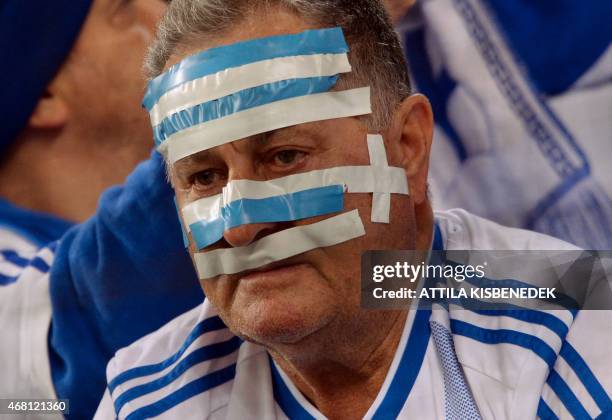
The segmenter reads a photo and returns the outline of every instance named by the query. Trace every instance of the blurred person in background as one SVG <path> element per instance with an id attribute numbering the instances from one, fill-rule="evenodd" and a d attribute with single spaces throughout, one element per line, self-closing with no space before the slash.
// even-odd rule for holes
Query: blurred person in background
<path id="1" fill-rule="evenodd" d="M 603 1 L 574 2 L 567 0 L 512 1 L 494 0 L 428 0 L 410 1 L 388 0 L 387 6 L 403 41 L 413 80 L 418 90 L 428 96 L 433 106 L 436 124 L 430 182 L 435 209 L 459 207 L 506 225 L 531 229 L 558 237 L 588 249 L 612 249 L 612 167 L 607 160 L 612 154 L 612 27 L 612 3 Z"/>
<path id="2" fill-rule="evenodd" d="M 140 67 L 145 49 L 153 34 L 155 24 L 163 12 L 164 4 L 160 1 L 85 0 L 70 3 L 70 7 L 52 2 L 5 2 L 0 9 L 2 21 L 2 49 L 9 58 L 0 71 L 6 81 L 0 97 L 4 123 L 0 129 L 0 193 L 2 214 L 12 209 L 12 214 L 0 215 L 0 222 L 7 229 L 35 245 L 59 238 L 64 229 L 74 222 L 82 222 L 94 213 L 101 192 L 112 185 L 121 183 L 138 162 L 148 158 L 151 133 L 146 118 L 139 105 L 143 85 Z M 10 216 L 19 212 L 24 220 L 13 220 Z M 34 225 L 37 215 L 42 225 L 38 230 Z"/>
<path id="3" fill-rule="evenodd" d="M 0 126 L 0 329 L 4 332 L 0 345 L 0 395 L 4 398 L 70 398 L 72 418 L 90 418 L 104 390 L 104 366 L 116 349 L 153 330 L 201 301 L 202 296 L 192 269 L 173 269 L 188 266 L 189 260 L 177 230 L 176 211 L 160 157 L 155 154 L 138 168 L 123 187 L 114 187 L 103 194 L 96 212 L 96 204 L 105 188 L 121 183 L 139 162 L 149 157 L 151 133 L 147 115 L 140 106 L 144 85 L 140 64 L 166 2 L 159 0 L 93 0 L 27 1 L 10 0 L 0 3 L 0 48 L 5 58 L 0 70 L 4 82 L 0 94 L 0 106 L 3 116 Z M 158 237 L 148 245 L 133 246 L 143 233 Z M 138 222 L 145 215 L 153 217 L 147 225 Z M 169 276 L 175 278 L 170 292 L 166 287 Z M 157 307 L 153 316 L 143 310 Z"/>

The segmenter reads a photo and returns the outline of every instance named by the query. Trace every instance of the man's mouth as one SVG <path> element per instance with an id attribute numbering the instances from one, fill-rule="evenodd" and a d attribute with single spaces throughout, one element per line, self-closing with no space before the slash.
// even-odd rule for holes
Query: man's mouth
<path id="1" fill-rule="evenodd" d="M 306 267 L 309 264 L 295 262 L 293 263 L 285 261 L 285 262 L 272 263 L 261 267 L 255 270 L 246 271 L 240 275 L 240 280 L 252 282 L 252 281 L 277 278 L 279 279 L 293 276 Z"/>

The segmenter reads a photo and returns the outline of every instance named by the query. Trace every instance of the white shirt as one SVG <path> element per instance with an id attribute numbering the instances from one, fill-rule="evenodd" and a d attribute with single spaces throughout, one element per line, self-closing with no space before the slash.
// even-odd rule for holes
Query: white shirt
<path id="1" fill-rule="evenodd" d="M 48 358 L 47 338 L 51 317 L 51 303 L 48 286 L 49 271 L 53 258 L 53 251 L 49 248 L 40 249 L 28 239 L 8 227 L 0 227 L 0 280 L 0 324 L 2 335 L 0 342 L 0 369 L 3 373 L 0 382 L 0 395 L 4 398 L 55 398 Z"/>
<path id="2" fill-rule="evenodd" d="M 582 415 L 593 418 L 612 408 L 609 392 L 612 387 L 612 360 L 607 353 L 612 343 L 612 337 L 608 325 L 612 319 L 607 311 L 582 311 L 574 318 L 570 311 L 517 311 L 494 314 L 481 314 L 449 305 L 447 309 L 410 311 L 401 339 L 386 379 L 365 418 L 463 418 L 468 417 L 526 419 L 538 416 L 547 418 L 550 413 L 562 418 Z M 206 300 L 201 306 L 180 316 L 162 328 L 118 352 L 107 367 L 108 388 L 96 415 L 97 419 L 155 417 L 173 419 L 179 418 L 246 419 L 323 418 L 322 414 L 305 399 L 278 366 L 274 365 L 265 348 L 239 339 L 224 326 L 212 305 Z M 550 237 L 531 232 L 502 227 L 459 209 L 435 214 L 445 250 L 478 249 L 573 249 L 568 245 Z"/>

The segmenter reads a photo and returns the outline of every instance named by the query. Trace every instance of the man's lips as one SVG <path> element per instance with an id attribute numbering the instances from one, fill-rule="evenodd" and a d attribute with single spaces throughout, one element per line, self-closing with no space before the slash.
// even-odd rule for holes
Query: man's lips
<path id="1" fill-rule="evenodd" d="M 307 266 L 309 264 L 301 263 L 273 263 L 259 268 L 255 270 L 251 270 L 240 275 L 240 281 L 253 281 L 258 279 L 271 278 L 277 278 L 286 277 L 294 275 L 299 271 Z"/>

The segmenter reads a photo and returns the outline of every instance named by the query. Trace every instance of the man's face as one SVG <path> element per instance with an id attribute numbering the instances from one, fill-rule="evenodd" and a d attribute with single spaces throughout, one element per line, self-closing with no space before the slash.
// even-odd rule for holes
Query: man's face
<path id="1" fill-rule="evenodd" d="M 146 48 L 153 38 L 156 24 L 165 10 L 166 4 L 160 0 L 94 0 L 90 12 L 74 47 L 59 75 L 72 116 L 71 125 L 75 135 L 82 138 L 83 148 L 89 150 L 88 159 L 96 158 L 92 149 L 94 142 L 100 156 L 113 157 L 113 164 L 105 174 L 101 167 L 99 177 L 105 185 L 122 181 L 137 162 L 147 157 L 151 147 L 151 131 L 147 115 L 140 105 L 145 83 L 141 67 Z"/>
<path id="2" fill-rule="evenodd" d="M 390 223 L 371 223 L 372 193 L 344 194 L 344 213 L 357 208 L 367 235 L 337 245 L 317 249 L 253 270 L 203 280 L 202 285 L 207 296 L 233 331 L 253 341 L 265 344 L 295 343 L 333 323 L 342 324 L 341 320 L 354 318 L 360 311 L 360 260 L 362 252 L 372 249 L 415 249 L 415 223 L 412 199 L 408 196 L 392 195 Z M 219 194 L 229 181 L 244 179 L 264 181 L 299 173 L 340 166 L 370 164 L 366 138 L 367 130 L 361 118 L 342 118 L 298 125 L 266 133 L 219 146 L 178 161 L 172 166 L 172 178 L 180 208 L 198 199 Z M 237 30 L 212 43 L 202 43 L 170 59 L 168 67 L 193 52 L 245 40 L 281 34 L 294 33 L 313 28 L 289 13 L 278 12 L 273 16 L 261 16 L 244 21 Z M 209 252 L 215 249 L 246 246 L 268 235 L 288 228 L 316 223 L 330 216 L 326 215 L 293 222 L 249 224 L 226 230 L 222 240 L 200 251 Z M 401 166 L 405 156 L 399 141 L 401 130 L 387 136 L 385 144 L 389 166 Z M 198 252 L 191 238 L 190 253 Z"/>
<path id="3" fill-rule="evenodd" d="M 333 246 L 318 249 L 250 271 L 231 275 L 222 275 L 202 282 L 205 293 L 233 330 L 257 342 L 294 342 L 323 327 L 337 317 L 351 317 L 359 308 L 360 284 L 360 256 L 367 249 L 414 249 L 414 228 L 409 209 L 410 203 L 407 197 L 394 197 L 392 201 L 391 224 L 370 223 L 372 194 L 359 194 L 345 194 L 344 211 L 358 209 L 366 231 L 365 236 Z M 214 148 L 178 162 L 174 167 L 173 178 L 180 207 L 199 198 L 219 194 L 228 181 L 242 179 L 264 181 L 297 173 L 348 165 L 369 165 L 365 125 L 354 117 L 305 124 L 275 131 Z M 330 216 L 321 216 L 294 222 L 249 224 L 227 230 L 222 240 L 202 251 L 206 252 L 219 248 L 245 246 L 265 236 L 287 228 L 315 223 Z M 398 164 L 390 155 L 390 164 Z M 190 252 L 196 252 L 192 242 Z"/>

